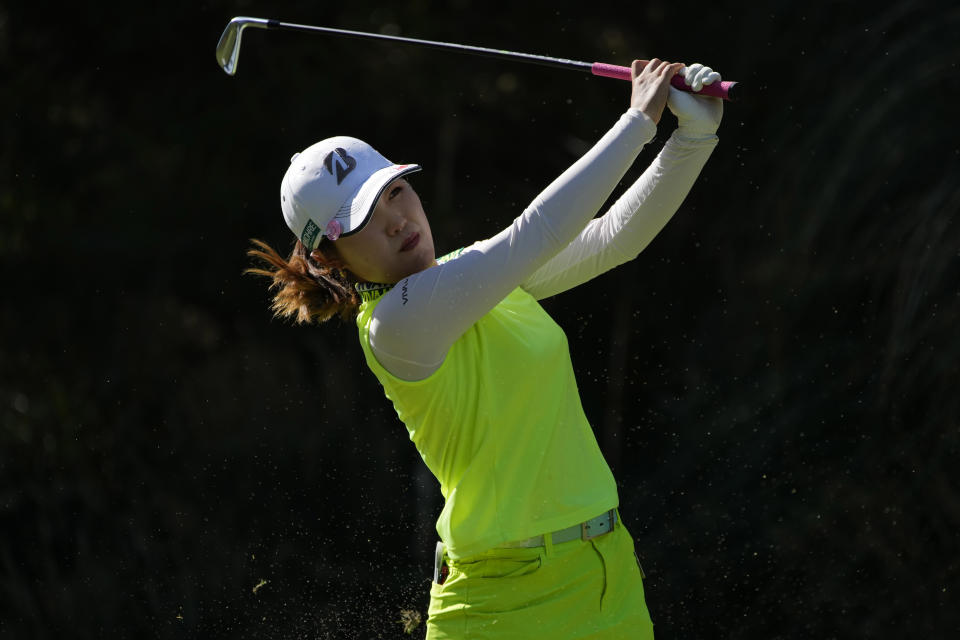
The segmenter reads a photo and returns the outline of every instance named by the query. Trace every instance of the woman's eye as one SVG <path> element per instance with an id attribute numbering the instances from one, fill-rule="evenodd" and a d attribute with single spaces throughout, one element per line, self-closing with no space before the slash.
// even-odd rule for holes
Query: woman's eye
<path id="1" fill-rule="evenodd" d="M 401 184 L 397 186 L 393 187 L 390 192 L 389 196 L 391 199 L 397 196 L 401 192 L 403 188 Z"/>

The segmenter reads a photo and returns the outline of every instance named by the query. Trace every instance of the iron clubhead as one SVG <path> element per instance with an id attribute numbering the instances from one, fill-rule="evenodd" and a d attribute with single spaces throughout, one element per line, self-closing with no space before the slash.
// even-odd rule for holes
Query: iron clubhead
<path id="1" fill-rule="evenodd" d="M 243 17 L 234 17 L 225 28 L 216 47 L 216 57 L 219 64 L 228 75 L 234 75 L 237 68 L 243 30 L 248 27 L 253 27 L 265 29 L 269 28 L 268 20 L 259 18 Z"/>

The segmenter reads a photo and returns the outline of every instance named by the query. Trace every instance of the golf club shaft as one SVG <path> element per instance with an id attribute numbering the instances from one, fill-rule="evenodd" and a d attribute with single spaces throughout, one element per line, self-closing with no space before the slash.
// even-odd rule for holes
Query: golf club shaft
<path id="1" fill-rule="evenodd" d="M 496 58 L 514 60 L 554 67 L 577 70 L 599 76 L 631 81 L 631 68 L 603 63 L 591 63 L 539 55 L 488 48 L 389 35 L 282 22 L 275 20 L 265 20 L 265 28 L 315 32 L 359 38 L 411 44 Z M 699 94 L 731 100 L 731 91 L 737 83 L 733 81 L 723 81 L 703 86 Z M 680 75 L 675 75 L 671 81 L 672 86 L 680 90 L 693 92 Z"/>

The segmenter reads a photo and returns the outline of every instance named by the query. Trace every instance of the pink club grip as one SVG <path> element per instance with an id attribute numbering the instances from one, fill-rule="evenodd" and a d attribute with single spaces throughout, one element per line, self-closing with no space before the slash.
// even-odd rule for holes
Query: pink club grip
<path id="1" fill-rule="evenodd" d="M 592 64 L 591 71 L 594 75 L 631 81 L 631 68 L 597 62 Z M 721 98 L 728 101 L 732 100 L 730 94 L 731 90 L 737 83 L 733 81 L 721 81 L 721 82 L 703 86 L 697 94 Z M 690 86 L 686 84 L 683 78 L 678 74 L 671 79 L 671 85 L 677 89 L 693 93 Z"/>

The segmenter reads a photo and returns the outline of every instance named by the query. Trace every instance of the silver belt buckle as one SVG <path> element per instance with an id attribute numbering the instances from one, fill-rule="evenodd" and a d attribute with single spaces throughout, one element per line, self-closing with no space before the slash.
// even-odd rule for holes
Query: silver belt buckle
<path id="1" fill-rule="evenodd" d="M 615 510 L 611 510 L 604 514 L 607 518 L 607 522 L 608 528 L 591 535 L 588 531 L 588 523 L 589 521 L 581 523 L 581 536 L 582 540 L 587 541 L 609 532 L 612 531 L 615 525 Z M 603 527 L 597 526 L 598 529 Z"/>

